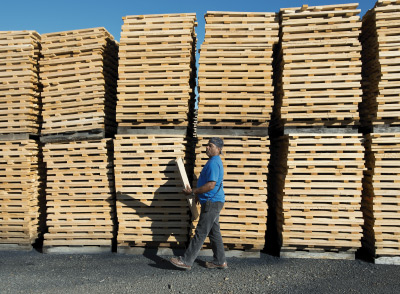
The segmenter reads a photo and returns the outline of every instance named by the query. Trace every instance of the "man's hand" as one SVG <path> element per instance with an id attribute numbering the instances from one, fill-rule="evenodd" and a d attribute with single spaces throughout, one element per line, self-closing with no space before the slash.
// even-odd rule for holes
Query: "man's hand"
<path id="1" fill-rule="evenodd" d="M 181 191 L 187 196 L 192 194 L 192 190 L 188 185 L 186 188 Z"/>

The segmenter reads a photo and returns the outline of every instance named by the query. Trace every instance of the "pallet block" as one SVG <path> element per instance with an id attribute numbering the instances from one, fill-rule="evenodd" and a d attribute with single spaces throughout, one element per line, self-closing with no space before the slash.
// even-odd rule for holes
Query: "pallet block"
<path id="1" fill-rule="evenodd" d="M 40 94 L 41 90 L 38 73 L 39 71 L 38 63 L 40 58 L 40 48 L 41 36 L 35 31 L 0 31 L 0 129 L 3 134 L 22 133 L 38 134 L 39 130 L 39 124 Z"/>
<path id="2" fill-rule="evenodd" d="M 57 143 L 49 143 L 44 146 L 44 160 L 47 166 L 47 186 L 46 190 L 47 210 L 47 220 L 48 232 L 44 236 L 44 246 L 49 251 L 58 251 L 57 247 L 92 246 L 105 246 L 110 248 L 114 237 L 115 202 L 113 170 L 111 154 L 111 139 L 102 139 L 100 140 L 80 141 Z"/>
<path id="3" fill-rule="evenodd" d="M 186 142 L 185 135 L 161 134 L 151 134 L 117 134 L 115 141 L 115 176 L 117 196 L 117 215 L 119 223 L 119 229 L 117 241 L 118 248 L 139 247 L 183 247 L 187 241 L 190 225 L 190 215 L 187 200 L 182 191 L 183 187 L 176 161 L 177 157 L 185 157 Z"/>
<path id="4" fill-rule="evenodd" d="M 284 181 L 283 198 L 282 203 L 277 206 L 283 211 L 282 228 L 282 248 L 294 248 L 294 251 L 309 251 L 313 249 L 325 252 L 340 252 L 358 249 L 361 245 L 363 218 L 361 210 L 361 201 L 362 179 L 364 168 L 364 149 L 362 136 L 358 134 L 311 134 L 289 134 L 286 177 Z"/>
<path id="5" fill-rule="evenodd" d="M 219 135 L 224 141 L 223 153 L 221 156 L 224 166 L 224 179 L 223 186 L 226 201 L 219 220 L 221 228 L 221 232 L 225 246 L 230 249 L 242 249 L 263 250 L 265 243 L 265 237 L 267 218 L 267 178 L 269 159 L 269 140 L 267 136 L 262 137 L 254 136 L 239 136 L 231 135 L 226 130 L 225 135 Z M 198 134 L 198 142 L 196 146 L 196 162 L 194 174 L 198 176 L 208 159 L 205 153 L 205 149 L 209 139 L 214 135 L 203 134 L 201 130 Z M 204 247 L 210 246 L 208 238 Z M 198 224 L 195 220 L 194 226 Z"/>
<path id="6" fill-rule="evenodd" d="M 86 29 L 44 34 L 42 38 L 42 51 L 43 57 L 40 62 L 41 76 L 43 87 L 42 99 L 43 103 L 43 126 L 42 133 L 44 136 L 70 132 L 81 132 L 96 129 L 104 129 L 109 133 L 116 133 L 116 124 L 115 119 L 118 55 L 118 45 L 112 36 L 103 28 Z"/>

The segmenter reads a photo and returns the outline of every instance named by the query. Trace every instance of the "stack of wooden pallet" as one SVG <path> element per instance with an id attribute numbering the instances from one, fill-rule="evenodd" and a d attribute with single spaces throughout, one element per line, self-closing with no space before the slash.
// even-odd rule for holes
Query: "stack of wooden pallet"
<path id="1" fill-rule="evenodd" d="M 195 32 L 196 20 L 196 14 L 173 14 L 126 16 L 122 28 L 119 56 L 119 72 L 117 114 L 117 122 L 120 127 L 129 127 L 133 125 L 148 126 L 169 125 L 173 126 L 180 125 L 187 125 L 188 115 L 192 116 L 193 112 L 195 97 L 193 89 L 195 84 L 196 70 L 195 66 L 196 36 Z"/>
<path id="2" fill-rule="evenodd" d="M 116 129 L 115 116 L 118 47 L 112 36 L 103 28 L 88 29 L 42 34 L 42 53 L 44 57 L 40 61 L 40 76 L 44 87 L 42 96 L 43 106 L 43 122 L 42 136 L 67 133 L 92 132 L 96 130 L 100 132 L 115 133 Z"/>
<path id="3" fill-rule="evenodd" d="M 334 5 L 292 8 L 281 9 L 282 43 L 281 57 L 282 77 L 282 87 L 280 95 L 282 99 L 281 116 L 286 126 L 334 125 L 338 126 L 359 124 L 358 104 L 362 101 L 361 78 L 361 46 L 358 38 L 360 33 L 361 23 L 358 15 L 361 10 L 357 9 L 358 4 L 344 4 L 342 5 Z"/>
<path id="4" fill-rule="evenodd" d="M 209 12 L 205 15 L 206 32 L 199 59 L 199 94 L 197 137 L 195 173 L 197 177 L 208 159 L 204 151 L 210 137 L 221 137 L 224 141 L 222 160 L 224 165 L 224 189 L 226 201 L 220 217 L 221 231 L 225 246 L 230 249 L 241 249 L 259 251 L 264 248 L 267 217 L 267 176 L 269 160 L 269 140 L 267 127 L 271 117 L 273 103 L 272 58 L 274 45 L 278 43 L 278 28 L 277 13 L 261 13 Z M 211 246 L 208 239 L 204 247 Z"/>
<path id="5" fill-rule="evenodd" d="M 194 91 L 196 72 L 195 64 L 196 42 L 195 25 L 196 27 L 196 14 L 173 14 L 126 16 L 122 28 L 119 57 L 120 62 L 119 71 L 117 112 L 118 132 L 115 139 L 115 177 L 117 197 L 117 213 L 119 228 L 117 240 L 118 252 L 132 253 L 143 248 L 174 247 L 184 247 L 188 239 L 190 227 L 189 207 L 182 191 L 183 187 L 176 162 L 177 157 L 184 157 L 188 175 L 193 167 L 192 156 L 189 156 L 193 128 L 195 95 Z"/>
<path id="6" fill-rule="evenodd" d="M 400 208 L 399 190 L 400 168 L 400 133 L 373 133 L 367 136 L 367 152 L 366 154 L 369 171 L 368 177 L 365 181 L 365 185 L 363 203 L 363 211 L 365 215 L 365 238 L 363 239 L 365 247 L 379 260 L 379 258 L 400 256 L 400 220 L 399 216 Z"/>
<path id="7" fill-rule="evenodd" d="M 199 103 L 199 126 L 233 126 L 237 125 L 244 126 L 266 126 L 271 117 L 273 102 L 272 63 L 273 47 L 278 41 L 278 22 L 276 13 L 245 13 L 223 12 L 208 12 L 205 16 L 206 24 L 205 38 L 201 48 L 199 74 L 199 88 L 200 92 Z"/>
<path id="8" fill-rule="evenodd" d="M 57 252 L 62 251 L 73 252 L 73 247 L 78 246 L 79 253 L 83 250 L 97 252 L 110 251 L 114 230 L 113 220 L 115 216 L 113 195 L 114 187 L 112 164 L 111 143 L 110 139 L 52 143 L 44 145 L 44 156 L 47 167 L 47 185 L 46 189 L 47 211 L 47 220 L 48 232 L 45 236 L 44 245 L 47 252 Z"/>
<path id="9" fill-rule="evenodd" d="M 39 155 L 40 146 L 37 137 L 40 127 L 40 94 L 41 88 L 38 74 L 39 70 L 38 65 L 40 54 L 40 43 L 41 37 L 36 31 L 2 31 L 0 35 L 0 171 L 0 249 L 15 249 L 30 250 L 42 231 L 44 226 L 40 207 L 43 203 L 43 171 L 42 160 Z"/>
<path id="10" fill-rule="evenodd" d="M 361 100 L 361 46 L 358 39 L 361 23 L 358 14 L 357 4 L 345 4 L 281 9 L 281 46 L 280 55 L 281 65 L 278 69 L 282 74 L 277 93 L 282 103 L 280 115 L 283 123 L 285 138 L 277 141 L 288 155 L 281 163 L 282 168 L 275 170 L 285 171 L 284 176 L 277 176 L 276 182 L 282 181 L 282 195 L 277 194 L 276 210 L 283 215 L 277 217 L 278 232 L 282 235 L 281 257 L 321 257 L 354 259 L 356 250 L 361 247 L 362 225 L 361 200 L 363 171 L 364 167 L 363 140 L 356 127 L 359 123 L 358 104 Z"/>
<path id="11" fill-rule="evenodd" d="M 44 122 L 41 140 L 44 144 L 44 160 L 47 166 L 47 220 L 48 232 L 44 237 L 44 248 L 46 252 L 96 252 L 111 251 L 115 225 L 115 195 L 113 178 L 112 151 L 110 137 L 116 133 L 115 113 L 116 105 L 117 71 L 117 57 L 118 47 L 112 36 L 103 28 L 95 28 L 52 33 L 43 35 L 43 58 L 40 62 L 43 85 L 43 116 Z"/>
<path id="12" fill-rule="evenodd" d="M 363 57 L 364 67 L 363 71 L 364 81 L 364 100 L 361 108 L 364 118 L 366 124 L 398 126 L 400 121 L 400 99 L 398 98 L 400 93 L 400 87 L 398 82 L 399 64 L 400 52 L 399 54 L 398 25 L 400 18 L 400 5 L 399 1 L 393 0 L 378 0 L 374 8 L 370 10 L 364 15 L 361 38 L 363 46 Z"/>
<path id="13" fill-rule="evenodd" d="M 310 252 L 318 252 L 329 251 L 334 252 L 345 251 L 354 254 L 355 249 L 360 247 L 363 220 L 361 210 L 361 200 L 362 178 L 364 167 L 364 148 L 362 144 L 362 134 L 339 135 L 335 134 L 289 134 L 288 169 L 285 181 L 284 194 L 282 206 L 284 218 L 283 231 L 283 243 L 285 254 L 291 251 L 297 251 L 303 248 Z"/>
<path id="14" fill-rule="evenodd" d="M 39 173 L 39 169 L 41 160 L 39 156 L 39 147 L 37 141 L 29 138 L 24 140 L 0 141 L 0 245 L 0 249 L 19 249 L 28 250 L 32 249 L 31 245 L 36 241 L 42 229 L 39 217 L 40 212 L 40 205 L 43 195 L 43 174 Z"/>
<path id="15" fill-rule="evenodd" d="M 398 259 L 400 255 L 400 239 L 398 209 L 400 202 L 398 195 L 400 147 L 400 130 L 399 126 L 400 112 L 400 88 L 398 84 L 399 64 L 399 28 L 398 24 L 400 19 L 400 1 L 390 0 L 385 1 L 379 0 L 373 9 L 369 10 L 363 17 L 363 22 L 361 39 L 363 46 L 363 89 L 364 93 L 363 102 L 360 108 L 362 116 L 364 129 L 366 133 L 366 162 L 368 169 L 364 178 L 363 201 L 363 211 L 365 218 L 363 246 L 375 259 L 376 263 L 384 263 L 388 260 Z"/>
<path id="16" fill-rule="evenodd" d="M 182 246 L 187 242 L 190 218 L 188 205 L 185 197 L 182 192 L 182 185 L 176 165 L 176 157 L 185 157 L 185 135 L 170 134 L 158 135 L 144 134 L 140 135 L 124 134 L 117 134 L 115 142 L 115 170 L 117 197 L 117 206 L 119 227 L 118 232 L 118 250 L 128 252 L 130 247 L 159 246 L 163 247 Z"/>
<path id="17" fill-rule="evenodd" d="M 208 158 L 204 151 L 208 143 L 210 137 L 218 136 L 224 140 L 223 154 L 222 158 L 224 166 L 224 176 L 223 187 L 225 194 L 225 204 L 220 216 L 221 233 L 223 237 L 224 244 L 230 249 L 240 249 L 260 251 L 264 248 L 267 217 L 267 179 L 269 159 L 269 141 L 268 136 L 240 135 L 229 134 L 229 130 L 225 130 L 218 134 L 217 130 L 209 130 L 208 134 L 203 130 L 198 136 L 199 141 L 196 150 L 196 160 L 195 175 L 199 175 Z M 207 239 L 206 246 L 211 245 Z"/>
<path id="18" fill-rule="evenodd" d="M 13 133 L 26 133 L 37 134 L 39 129 L 40 95 L 40 90 L 38 72 L 38 65 L 41 35 L 34 31 L 2 31 L 0 34 L 0 129 L 2 134 Z"/>

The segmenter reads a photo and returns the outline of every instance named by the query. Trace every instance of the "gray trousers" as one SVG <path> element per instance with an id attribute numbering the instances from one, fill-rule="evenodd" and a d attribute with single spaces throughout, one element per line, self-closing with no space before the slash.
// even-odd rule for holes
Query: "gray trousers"
<path id="1" fill-rule="evenodd" d="M 205 204 L 201 204 L 201 211 L 199 221 L 196 228 L 194 237 L 190 241 L 189 245 L 184 254 L 181 260 L 187 265 L 192 266 L 200 251 L 204 243 L 207 236 L 209 236 L 213 253 L 213 263 L 221 265 L 226 261 L 224 247 L 222 237 L 220 231 L 220 226 L 219 221 L 220 211 L 222 210 L 224 203 L 220 202 L 211 202 L 211 205 L 208 211 L 205 211 Z"/>

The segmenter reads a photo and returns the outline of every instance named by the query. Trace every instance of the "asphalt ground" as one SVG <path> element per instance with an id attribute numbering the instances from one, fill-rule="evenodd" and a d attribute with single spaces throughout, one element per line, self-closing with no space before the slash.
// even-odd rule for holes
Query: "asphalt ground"
<path id="1" fill-rule="evenodd" d="M 400 265 L 381 265 L 359 260 L 293 259 L 280 258 L 262 253 L 260 258 L 228 258 L 228 270 L 206 269 L 205 262 L 209 257 L 199 257 L 190 271 L 177 269 L 168 261 L 171 256 L 143 255 L 133 255 L 113 253 L 99 254 L 43 254 L 34 250 L 29 252 L 9 251 L 0 251 L 0 293 L 134 293 L 287 293 L 375 293 L 396 294 L 400 293 Z"/>

